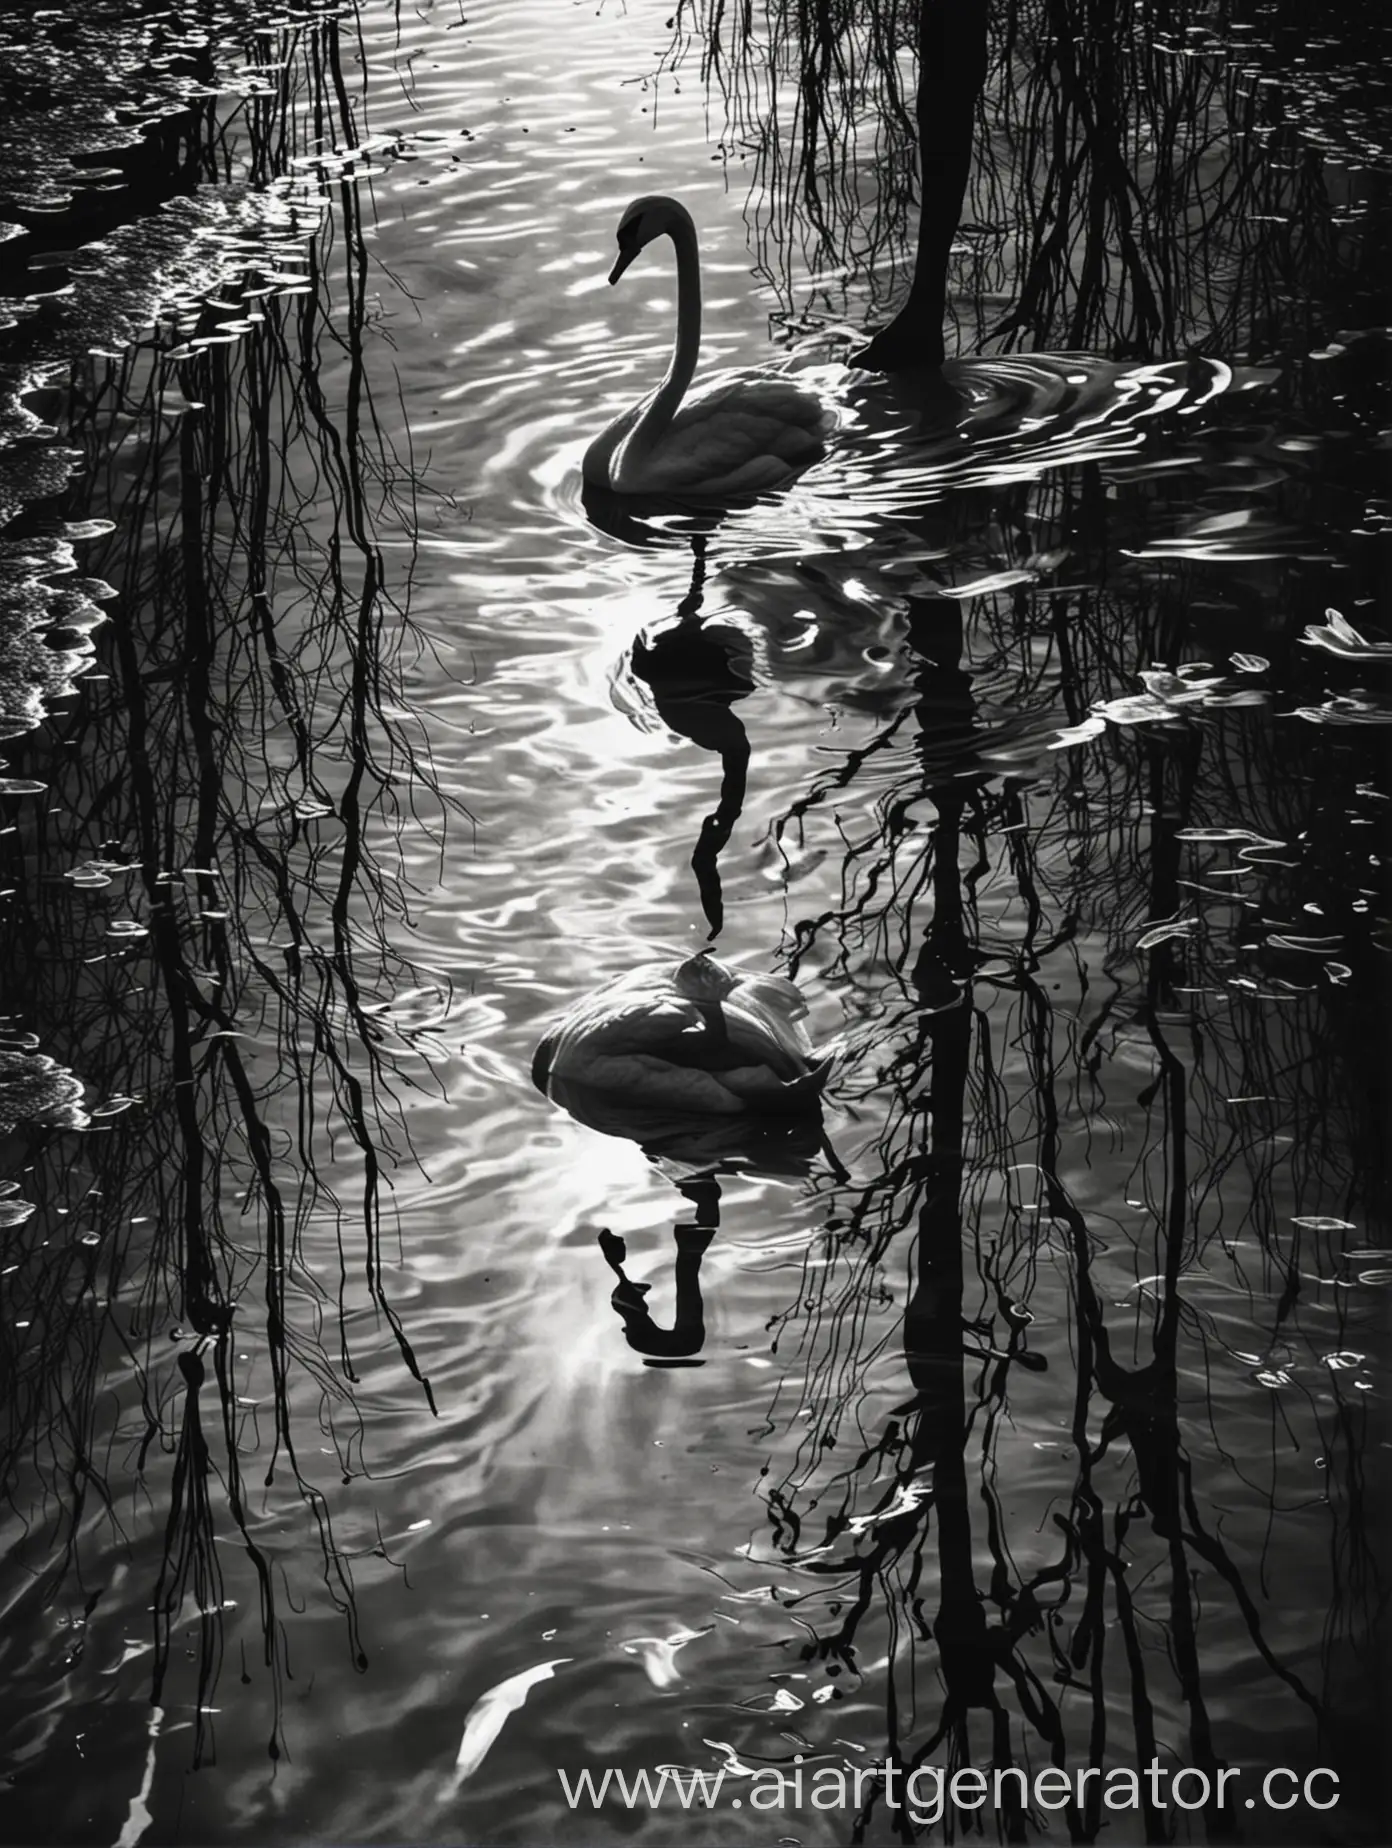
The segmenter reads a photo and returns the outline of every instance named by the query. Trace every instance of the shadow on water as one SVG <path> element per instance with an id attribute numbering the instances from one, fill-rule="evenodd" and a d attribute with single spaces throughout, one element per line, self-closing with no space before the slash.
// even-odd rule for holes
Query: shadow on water
<path id="1" fill-rule="evenodd" d="M 724 911 L 718 861 L 742 813 L 750 755 L 748 737 L 734 706 L 753 691 L 749 639 L 739 628 L 701 619 L 705 571 L 704 540 L 695 539 L 692 586 L 679 605 L 671 623 L 636 637 L 629 656 L 632 675 L 649 689 L 657 717 L 675 733 L 720 757 L 721 779 L 718 806 L 703 820 L 691 863 L 712 942 L 721 933 Z"/>
<path id="2" fill-rule="evenodd" d="M 229 1554 L 239 1554 L 259 1598 L 260 1667 L 241 1654 L 241 1680 L 261 1682 L 267 1751 L 277 1759 L 297 1614 L 323 1599 L 363 1668 L 351 1549 L 340 1543 L 316 1477 L 325 1443 L 345 1483 L 367 1470 L 353 1388 L 383 1340 L 432 1404 L 390 1290 L 393 1170 L 415 1159 L 403 1110 L 449 1008 L 448 981 L 414 965 L 407 943 L 414 894 L 432 884 L 450 807 L 402 691 L 428 644 L 410 620 L 411 561 L 388 572 L 378 535 L 415 533 L 424 482 L 384 429 L 366 362 L 370 264 L 356 190 L 337 188 L 331 238 L 314 202 L 248 217 L 240 188 L 211 186 L 110 232 L 99 262 L 67 259 L 77 290 L 20 318 L 9 376 L 65 428 L 61 495 L 32 501 L 2 541 L 31 693 L 10 730 L 12 749 L 91 661 L 92 597 L 107 599 L 110 678 L 84 673 L 77 706 L 50 710 L 24 791 L 2 834 L 5 1028 L 28 1084 L 7 1125 L 6 1315 L 0 1337 L 11 1651 L 5 1725 L 12 1814 L 45 1815 L 55 1727 L 71 1735 L 102 1687 L 125 1604 L 149 1610 L 151 1665 L 151 1755 L 165 1710 L 189 1694 L 194 1765 L 212 1758 Z M 232 116 L 244 109 L 252 169 L 264 180 L 283 167 L 299 119 L 351 142 L 334 21 L 309 14 L 282 67 L 275 34 L 251 37 L 250 61 L 274 74 L 242 104 L 188 100 L 199 175 L 217 170 Z M 268 1512 L 311 1539 L 299 1561 L 268 1531 Z M 75 543 L 110 582 L 71 579 Z M 50 1633 L 53 1606 L 69 1612 L 56 1655 Z M 77 1077 L 46 1074 L 40 1043 Z M 317 1550 L 319 1592 L 299 1580 Z M 111 507 L 115 520 L 84 521 L 87 506 Z M 122 357 L 86 356 L 95 337 Z M 131 1471 L 144 1505 L 120 1488 Z"/>

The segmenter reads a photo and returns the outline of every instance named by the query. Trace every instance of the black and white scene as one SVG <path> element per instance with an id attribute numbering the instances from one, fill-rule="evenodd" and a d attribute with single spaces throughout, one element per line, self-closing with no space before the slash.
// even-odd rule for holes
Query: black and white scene
<path id="1" fill-rule="evenodd" d="M 1378 1848 L 1392 1840 L 1392 887 L 1392 11 L 1383 0 L 3 0 L 0 57 L 0 1848 L 839 1848 L 982 1843 Z"/>

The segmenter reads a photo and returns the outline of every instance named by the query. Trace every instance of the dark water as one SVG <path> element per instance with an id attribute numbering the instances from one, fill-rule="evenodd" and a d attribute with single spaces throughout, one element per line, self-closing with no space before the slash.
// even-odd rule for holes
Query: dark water
<path id="1" fill-rule="evenodd" d="M 949 307 L 962 354 L 922 428 L 885 385 L 819 373 L 845 406 L 844 440 L 794 488 L 714 526 L 593 524 L 577 475 L 588 438 L 656 376 L 673 306 L 657 251 L 607 291 L 614 221 L 635 192 L 680 194 L 701 226 L 707 366 L 795 357 L 832 368 L 903 278 L 901 132 L 864 71 L 824 92 L 834 169 L 812 213 L 787 139 L 795 83 L 730 42 L 707 87 L 697 37 L 673 74 L 667 9 L 420 6 L 8 14 L 3 429 L 3 1258 L 5 1839 L 98 1842 L 958 1839 L 1373 1841 L 1386 1839 L 1387 911 L 1389 773 L 1387 119 L 1379 14 L 1138 10 L 1124 22 L 1002 5 Z M 572 1119 L 532 1088 L 532 1051 L 560 1011 L 629 968 L 708 943 L 801 985 L 815 1037 L 839 1051 L 819 1138 L 681 1135 L 657 1152 Z M 812 1773 L 870 1766 L 1132 1768 L 1238 1770 L 1224 1804 L 1106 1806 L 1100 1776 L 1059 1809 L 961 1811 L 915 1825 L 874 1780 L 840 1806 L 811 1800 Z M 584 1768 L 726 1770 L 714 1809 L 569 1809 L 558 1776 Z M 1338 1807 L 1270 1807 L 1262 1777 L 1332 1770 Z M 761 1809 L 757 1778 L 802 1764 L 804 1795 Z"/>

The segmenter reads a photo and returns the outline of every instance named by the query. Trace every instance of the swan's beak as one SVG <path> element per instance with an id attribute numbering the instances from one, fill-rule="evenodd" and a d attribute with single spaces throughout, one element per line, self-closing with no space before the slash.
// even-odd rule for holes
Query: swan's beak
<path id="1" fill-rule="evenodd" d="M 636 247 L 626 250 L 621 249 L 618 257 L 607 279 L 610 285 L 615 284 L 638 254 Z"/>

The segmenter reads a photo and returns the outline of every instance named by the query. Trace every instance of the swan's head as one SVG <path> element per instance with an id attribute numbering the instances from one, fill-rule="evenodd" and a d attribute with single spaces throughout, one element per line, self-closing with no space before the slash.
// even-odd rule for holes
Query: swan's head
<path id="1" fill-rule="evenodd" d="M 688 228 L 694 238 L 694 223 L 686 209 L 675 200 L 662 195 L 646 195 L 634 200 L 624 211 L 617 229 L 618 257 L 608 279 L 612 286 L 644 248 L 664 233 L 674 234 L 682 227 Z"/>

